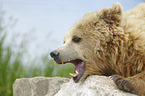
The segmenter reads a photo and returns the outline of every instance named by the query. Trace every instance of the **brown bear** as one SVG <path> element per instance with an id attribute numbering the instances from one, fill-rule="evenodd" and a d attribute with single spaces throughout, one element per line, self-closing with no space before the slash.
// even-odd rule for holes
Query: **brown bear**
<path id="1" fill-rule="evenodd" d="M 105 8 L 99 11 L 89 12 L 83 16 L 83 18 L 74 24 L 67 32 L 64 38 L 64 43 L 61 47 L 54 51 L 50 52 L 51 57 L 59 64 L 66 63 L 73 63 L 75 67 L 74 75 L 70 73 L 73 77 L 74 82 L 79 82 L 77 81 L 83 80 L 90 75 L 100 75 L 111 76 L 118 88 L 124 91 L 129 92 L 140 95 L 145 95 L 145 3 L 141 3 L 136 7 L 126 12 L 123 12 L 122 8 L 120 3 L 116 2 L 109 8 Z"/>

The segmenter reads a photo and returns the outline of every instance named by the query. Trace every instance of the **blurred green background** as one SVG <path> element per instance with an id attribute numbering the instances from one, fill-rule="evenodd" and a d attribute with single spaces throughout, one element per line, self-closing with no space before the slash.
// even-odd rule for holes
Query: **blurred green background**
<path id="1" fill-rule="evenodd" d="M 71 78 L 68 73 L 72 73 L 74 69 L 73 65 L 72 64 L 62 65 L 57 65 L 53 60 L 49 58 L 49 52 L 38 57 L 41 57 L 39 58 L 36 56 L 33 60 L 29 60 L 29 62 L 24 62 L 25 54 L 26 54 L 25 47 L 27 44 L 27 42 L 22 42 L 17 46 L 14 45 L 15 40 L 17 40 L 17 35 L 14 35 L 12 40 L 9 40 L 12 42 L 7 42 L 8 34 L 7 29 L 11 28 L 9 27 L 13 28 L 13 26 L 11 22 L 13 22 L 12 18 L 10 18 L 9 23 L 6 25 L 5 26 L 4 13 L 2 10 L 0 13 L 0 96 L 13 96 L 13 91 L 12 87 L 15 80 L 21 78 L 29 78 L 39 76 L 52 77 L 57 76 Z M 37 64 L 40 62 L 41 62 L 41 64 Z M 18 50 L 13 50 L 13 49 L 17 49 Z M 28 40 L 23 40 L 26 41 Z M 15 48 L 16 46 L 17 48 Z M 25 64 L 26 63 L 28 64 Z"/>

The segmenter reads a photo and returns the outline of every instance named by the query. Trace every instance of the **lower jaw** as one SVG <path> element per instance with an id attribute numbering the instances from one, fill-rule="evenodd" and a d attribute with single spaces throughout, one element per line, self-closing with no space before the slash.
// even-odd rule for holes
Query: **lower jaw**
<path id="1" fill-rule="evenodd" d="M 84 75 L 85 69 L 85 67 L 84 67 L 81 72 L 80 75 L 76 76 L 78 77 L 73 77 L 74 82 L 76 83 L 80 81 Z"/>
<path id="2" fill-rule="evenodd" d="M 74 76 L 73 78 L 74 82 L 76 83 L 80 81 L 81 77 L 78 79 L 76 81 Z"/>

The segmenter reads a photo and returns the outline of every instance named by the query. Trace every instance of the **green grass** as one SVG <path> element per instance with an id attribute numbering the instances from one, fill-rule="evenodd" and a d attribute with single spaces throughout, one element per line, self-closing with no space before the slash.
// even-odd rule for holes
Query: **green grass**
<path id="1" fill-rule="evenodd" d="M 0 13 L 0 96 L 13 96 L 13 94 L 12 87 L 15 80 L 21 78 L 29 78 L 39 76 L 52 77 L 57 76 L 70 78 L 72 77 L 68 74 L 71 73 L 73 73 L 74 68 L 73 65 L 69 64 L 65 65 L 57 65 L 53 60 L 48 58 L 48 55 L 50 54 L 45 54 L 40 57 L 42 58 L 39 58 L 32 60 L 29 61 L 29 64 L 25 65 L 24 63 L 23 65 L 23 61 L 25 50 L 24 52 L 26 44 L 20 44 L 19 50 L 16 51 L 18 52 L 13 51 L 13 47 L 15 46 L 12 46 L 14 42 L 13 39 L 10 43 L 12 44 L 6 44 L 7 30 L 6 30 L 9 26 L 10 25 L 4 25 L 3 17 L 3 13 L 1 11 Z M 37 62 L 42 62 L 41 64 L 37 64 Z"/>
<path id="2" fill-rule="evenodd" d="M 71 75 L 70 77 L 69 73 L 73 73 L 74 68 L 72 64 L 68 64 L 60 65 L 56 64 L 52 59 L 48 59 L 48 56 L 44 55 L 43 58 L 35 60 L 36 61 L 30 61 L 29 64 L 31 65 L 24 65 L 22 61 L 23 55 L 23 53 L 15 53 L 11 50 L 11 46 L 9 46 L 3 47 L 4 41 L 3 39 L 0 39 L 0 96 L 13 96 L 12 90 L 12 86 L 15 80 L 19 78 L 27 78 L 39 76 L 52 77 L 56 76 L 63 77 L 71 78 Z M 39 65 L 35 65 L 37 61 L 41 61 L 43 63 Z"/>
<path id="3" fill-rule="evenodd" d="M 16 53 L 14 54 L 10 47 L 10 46 L 3 48 L 3 44 L 2 41 L 4 40 L 0 40 L 0 96 L 13 96 L 12 87 L 15 80 L 21 78 L 29 78 L 39 76 L 51 77 L 55 77 L 55 76 L 71 78 L 71 75 L 70 77 L 69 73 L 73 73 L 74 68 L 72 64 L 59 65 L 55 63 L 52 59 L 48 59 L 48 56 L 43 56 L 42 55 L 43 59 L 38 59 L 34 61 L 29 62 L 30 65 L 24 65 L 22 62 L 23 53 Z M 41 61 L 43 63 L 40 65 L 35 65 L 37 61 Z"/>

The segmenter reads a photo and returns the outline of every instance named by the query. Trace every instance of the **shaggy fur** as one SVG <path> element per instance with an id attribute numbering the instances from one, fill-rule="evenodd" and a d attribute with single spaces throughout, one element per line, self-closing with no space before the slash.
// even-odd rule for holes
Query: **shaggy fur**
<path id="1" fill-rule="evenodd" d="M 64 45 L 60 48 L 56 50 L 61 53 L 60 54 L 61 61 L 63 61 L 73 59 L 80 58 L 86 62 L 85 65 L 85 71 L 83 76 L 81 80 L 87 76 L 96 74 L 99 75 L 111 76 L 111 75 L 119 89 L 129 92 L 141 95 L 145 95 L 145 40 L 145 3 L 140 4 L 136 7 L 124 13 L 123 12 L 120 3 L 116 3 L 111 6 L 111 8 L 105 8 L 99 11 L 91 12 L 88 13 L 84 15 L 82 19 L 80 20 L 69 29 L 64 38 Z M 78 43 L 73 42 L 72 39 L 75 36 L 80 37 L 82 40 Z M 119 75 L 114 75 L 114 74 L 118 74 Z"/>

